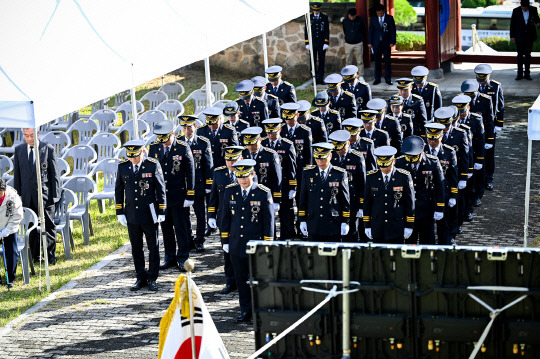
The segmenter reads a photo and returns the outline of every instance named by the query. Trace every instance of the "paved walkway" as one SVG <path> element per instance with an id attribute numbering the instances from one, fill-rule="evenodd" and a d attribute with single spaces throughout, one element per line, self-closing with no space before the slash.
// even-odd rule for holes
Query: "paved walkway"
<path id="1" fill-rule="evenodd" d="M 152 293 L 144 289 L 134 293 L 129 291 L 129 287 L 135 280 L 129 245 L 126 245 L 86 272 L 34 308 L 31 313 L 22 315 L 0 330 L 0 358 L 79 358 L 86 355 L 95 358 L 153 358 L 157 356 L 160 320 L 173 296 L 173 284 L 179 274 L 178 270 L 170 269 L 162 272 L 158 281 L 160 288 L 159 292 Z M 475 210 L 475 220 L 465 225 L 465 233 L 458 237 L 458 244 L 503 245 L 521 245 L 523 236 L 524 198 L 527 144 L 526 131 L 527 108 L 531 106 L 534 97 L 507 99 L 507 115 L 504 129 L 498 139 L 496 152 L 498 167 L 495 176 L 495 191 L 486 193 L 483 206 Z M 238 315 L 238 296 L 217 294 L 224 284 L 221 249 L 215 234 L 207 242 L 207 252 L 193 255 L 196 266 L 193 278 L 198 285 L 216 325 L 232 358 L 245 358 L 254 352 L 253 330 L 250 326 L 234 324 L 230 321 Z M 532 185 L 531 197 L 530 240 L 540 236 L 540 187 Z M 533 184 L 540 182 L 540 152 L 536 144 L 533 160 Z"/>

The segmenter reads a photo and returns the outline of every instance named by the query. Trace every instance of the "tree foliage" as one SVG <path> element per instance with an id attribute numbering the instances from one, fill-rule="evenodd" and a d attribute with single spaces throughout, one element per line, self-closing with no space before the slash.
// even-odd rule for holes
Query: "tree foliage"
<path id="1" fill-rule="evenodd" d="M 407 0 L 395 0 L 394 4 L 395 8 L 395 22 L 397 26 L 409 27 L 411 24 L 416 23 L 417 19 L 417 15 L 413 8 L 408 2 Z"/>

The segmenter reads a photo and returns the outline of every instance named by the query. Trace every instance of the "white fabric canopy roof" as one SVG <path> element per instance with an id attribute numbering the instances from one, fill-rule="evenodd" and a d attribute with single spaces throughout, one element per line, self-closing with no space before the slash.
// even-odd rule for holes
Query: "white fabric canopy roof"
<path id="1" fill-rule="evenodd" d="M 3 1 L 0 8 L 0 127 L 36 127 L 101 99 L 145 82 L 186 65 L 210 56 L 230 46 L 268 31 L 309 11 L 309 0 L 44 0 Z"/>

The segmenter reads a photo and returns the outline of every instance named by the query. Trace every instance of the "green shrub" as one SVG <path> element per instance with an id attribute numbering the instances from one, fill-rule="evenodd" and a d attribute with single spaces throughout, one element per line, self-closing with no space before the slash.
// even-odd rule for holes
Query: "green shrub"
<path id="1" fill-rule="evenodd" d="M 492 37 L 481 38 L 480 40 L 493 49 L 497 51 L 506 52 L 516 52 L 516 45 L 510 41 L 506 39 L 501 37 L 494 36 Z M 532 52 L 536 52 L 540 51 L 540 42 L 536 40 L 533 44 Z M 537 36 L 540 37 L 540 29 L 537 29 Z"/>
<path id="2" fill-rule="evenodd" d="M 410 33 L 404 32 L 398 32 L 396 39 L 396 49 L 400 51 L 421 51 L 425 50 L 425 36 L 417 34 Z"/>
<path id="3" fill-rule="evenodd" d="M 395 10 L 395 22 L 397 26 L 409 27 L 411 24 L 416 23 L 417 19 L 417 15 L 413 8 L 408 2 L 407 0 L 395 0 L 394 4 Z"/>

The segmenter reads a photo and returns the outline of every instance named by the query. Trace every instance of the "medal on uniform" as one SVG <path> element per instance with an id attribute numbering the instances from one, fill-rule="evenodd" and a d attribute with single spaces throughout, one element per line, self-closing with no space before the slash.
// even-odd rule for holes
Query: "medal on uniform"
<path id="1" fill-rule="evenodd" d="M 443 170 L 444 174 L 446 174 L 447 170 L 449 166 L 449 165 L 448 161 L 441 161 L 441 166 Z"/>
<path id="2" fill-rule="evenodd" d="M 433 176 L 432 171 L 424 171 L 422 172 L 425 176 L 425 183 L 426 187 L 430 187 L 430 185 L 433 179 Z"/>
<path id="3" fill-rule="evenodd" d="M 410 115 L 412 119 L 413 118 L 414 119 L 415 118 L 415 114 L 413 109 L 408 109 L 404 112 Z"/>
<path id="4" fill-rule="evenodd" d="M 144 196 L 147 189 L 149 189 L 149 185 L 148 181 L 142 180 L 139 181 L 139 186 L 141 189 L 141 196 Z"/>
<path id="5" fill-rule="evenodd" d="M 14 201 L 10 200 L 6 202 L 6 217 L 11 217 L 13 214 Z"/>
<path id="6" fill-rule="evenodd" d="M 402 193 L 403 187 L 394 187 L 394 208 L 396 208 L 399 202 L 402 197 L 403 194 Z"/>
<path id="7" fill-rule="evenodd" d="M 345 118 L 346 109 L 344 107 L 340 107 L 339 110 L 341 118 Z"/>
<path id="8" fill-rule="evenodd" d="M 428 100 L 425 104 L 426 107 L 430 107 L 430 103 Z"/>
<path id="9" fill-rule="evenodd" d="M 260 171 L 259 169 L 260 177 L 260 181 L 263 182 L 267 176 L 267 168 L 265 167 L 263 163 L 261 163 L 260 166 Z"/>
<path id="10" fill-rule="evenodd" d="M 176 159 L 174 160 L 173 161 L 173 166 L 172 173 L 174 174 L 175 172 L 179 172 L 180 170 L 180 160 Z"/>
<path id="11" fill-rule="evenodd" d="M 252 224 L 253 222 L 258 222 L 257 215 L 260 211 L 260 202 L 258 201 L 252 201 L 251 204 L 252 205 L 251 209 L 252 215 L 251 220 Z"/>
<path id="12" fill-rule="evenodd" d="M 333 127 L 333 123 L 330 122 L 326 124 L 327 129 L 327 133 L 328 132 L 330 133 Z"/>
<path id="13" fill-rule="evenodd" d="M 338 189 L 337 187 L 333 187 L 331 191 L 331 197 L 329 203 L 332 204 L 332 203 L 337 204 L 337 199 L 336 197 L 338 193 Z"/>
<path id="14" fill-rule="evenodd" d="M 401 128 L 402 132 L 405 132 L 407 128 L 407 125 L 403 124 L 402 123 Z"/>

